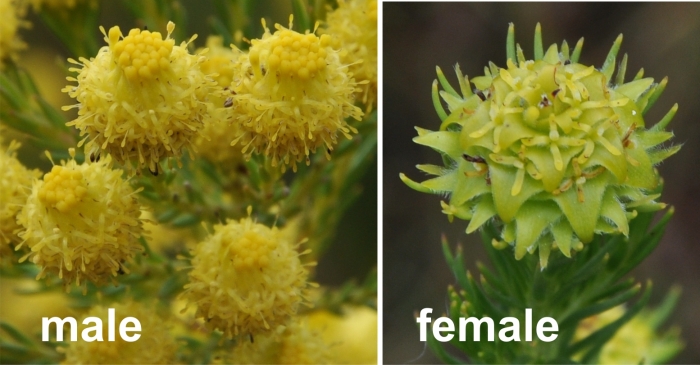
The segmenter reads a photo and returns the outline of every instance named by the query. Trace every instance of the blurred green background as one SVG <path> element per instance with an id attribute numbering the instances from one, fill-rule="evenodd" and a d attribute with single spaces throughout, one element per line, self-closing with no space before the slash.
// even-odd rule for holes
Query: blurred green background
<path id="1" fill-rule="evenodd" d="M 490 60 L 502 67 L 505 63 L 505 41 L 509 21 L 516 24 L 516 42 L 520 43 L 528 58 L 532 58 L 533 35 L 536 22 L 542 22 L 544 46 L 566 39 L 571 46 L 581 37 L 586 37 L 580 62 L 600 67 L 615 38 L 622 32 L 624 37 L 620 54 L 629 53 L 628 80 L 643 66 L 646 75 L 659 81 L 666 75 L 670 79 L 665 92 L 646 117 L 649 124 L 656 123 L 677 101 L 679 110 L 669 127 L 675 134 L 674 144 L 683 144 L 681 151 L 658 167 L 667 184 L 661 200 L 676 207 L 676 211 L 659 248 L 632 273 L 639 282 L 652 278 L 655 286 L 651 305 L 658 304 L 673 284 L 680 284 L 684 292 L 669 323 L 680 326 L 686 346 L 673 363 L 700 363 L 700 314 L 697 309 L 700 302 L 700 242 L 693 229 L 700 229 L 700 103 L 700 3 L 517 3 L 384 3 L 383 8 L 383 126 L 384 136 L 383 199 L 384 213 L 383 246 L 384 268 L 384 363 L 438 363 L 437 359 L 419 342 L 414 313 L 430 306 L 437 315 L 446 309 L 446 286 L 454 281 L 444 261 L 440 245 L 440 235 L 444 233 L 451 244 L 463 243 L 469 267 L 474 269 L 476 261 L 487 261 L 478 236 L 464 234 L 467 222 L 458 220 L 451 224 L 441 212 L 439 196 L 418 193 L 405 186 L 398 178 L 400 171 L 421 182 L 424 174 L 414 168 L 416 164 L 433 163 L 441 165 L 439 154 L 411 141 L 416 135 L 414 126 L 437 130 L 440 122 L 431 102 L 431 84 L 435 77 L 435 66 L 441 66 L 450 81 L 456 84 L 453 67 L 457 62 L 466 76 L 480 76 Z"/>

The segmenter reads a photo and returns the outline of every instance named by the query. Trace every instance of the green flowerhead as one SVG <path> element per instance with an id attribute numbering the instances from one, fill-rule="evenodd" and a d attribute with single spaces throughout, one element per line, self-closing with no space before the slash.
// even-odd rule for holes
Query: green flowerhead
<path id="1" fill-rule="evenodd" d="M 544 52 L 539 23 L 535 30 L 535 60 L 527 60 L 514 39 L 514 27 L 511 23 L 507 38 L 507 60 L 505 69 L 490 63 L 483 75 L 469 80 L 456 65 L 461 96 L 446 80 L 441 70 L 437 69 L 439 82 L 444 90 L 438 92 L 438 81 L 433 82 L 433 101 L 442 122 L 438 131 L 417 128 L 416 143 L 433 148 L 442 154 L 446 166 L 418 165 L 418 169 L 436 177 L 418 184 L 401 173 L 401 178 L 407 185 L 421 192 L 449 195 L 449 202 L 442 202 L 443 211 L 451 220 L 454 216 L 470 221 L 466 231 L 470 234 L 492 218 L 502 227 L 502 240 L 493 244 L 501 247 L 514 246 L 516 259 L 539 249 L 541 267 L 545 268 L 551 250 L 557 248 L 569 258 L 573 249 L 580 249 L 598 233 L 621 233 L 628 236 L 628 222 L 640 211 L 654 211 L 666 206 L 657 202 L 660 179 L 654 165 L 677 152 L 680 146 L 661 148 L 661 144 L 673 136 L 664 130 L 678 109 L 676 104 L 662 120 L 651 128 L 647 128 L 643 117 L 665 88 L 667 78 L 656 84 L 652 78 L 643 78 L 643 69 L 630 82 L 624 82 L 627 59 L 625 54 L 614 77 L 616 58 L 622 39 L 618 37 L 600 69 L 578 63 L 583 41 L 579 41 L 571 53 L 565 40 L 559 49 L 555 43 Z M 444 110 L 440 97 L 447 105 L 448 111 Z"/>

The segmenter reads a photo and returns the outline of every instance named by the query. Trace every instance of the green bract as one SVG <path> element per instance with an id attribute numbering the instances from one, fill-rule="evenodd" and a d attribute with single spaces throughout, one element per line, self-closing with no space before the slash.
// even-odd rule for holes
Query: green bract
<path id="1" fill-rule="evenodd" d="M 545 268 L 551 250 L 557 248 L 569 258 L 572 249 L 580 249 L 598 233 L 629 233 L 628 222 L 640 211 L 654 211 L 666 206 L 655 201 L 660 180 L 654 165 L 677 152 L 680 146 L 661 149 L 660 145 L 674 135 L 663 130 L 678 109 L 676 104 L 661 121 L 651 128 L 646 128 L 643 116 L 664 90 L 667 79 L 655 84 L 652 78 L 644 78 L 642 69 L 631 82 L 624 83 L 627 56 L 623 56 L 616 78 L 612 78 L 622 37 L 618 36 L 601 69 L 578 63 L 583 39 L 578 42 L 571 53 L 565 40 L 559 49 L 554 43 L 544 53 L 539 23 L 535 32 L 535 60 L 526 60 L 520 47 L 514 40 L 514 27 L 511 23 L 508 34 L 506 68 L 501 68 L 492 63 L 485 70 L 485 75 L 472 79 L 473 92 L 469 81 L 456 66 L 461 96 L 446 80 L 441 70 L 437 68 L 438 79 L 444 90 L 439 92 L 437 79 L 433 84 L 433 100 L 442 123 L 438 132 L 417 128 L 416 143 L 431 147 L 442 154 L 446 166 L 418 165 L 418 169 L 436 177 L 418 184 L 401 173 L 401 178 L 407 185 L 421 192 L 440 194 L 449 193 L 449 202 L 442 202 L 443 211 L 451 220 L 453 216 L 470 221 L 466 231 L 470 234 L 492 218 L 502 222 L 501 241 L 493 241 L 497 247 L 514 246 L 516 259 L 539 248 L 541 268 Z M 447 105 L 449 113 L 443 109 L 439 96 Z"/>

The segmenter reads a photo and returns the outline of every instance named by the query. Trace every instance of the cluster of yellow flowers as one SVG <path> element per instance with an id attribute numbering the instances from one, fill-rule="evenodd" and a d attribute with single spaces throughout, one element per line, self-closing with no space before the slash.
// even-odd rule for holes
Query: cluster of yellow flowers
<path id="1" fill-rule="evenodd" d="M 213 162 L 228 166 L 244 161 L 240 148 L 231 147 L 232 138 L 238 129 L 237 125 L 224 118 L 219 118 L 204 125 L 195 141 L 195 146 L 199 155 Z M 210 36 L 206 42 L 206 60 L 201 63 L 201 68 L 204 73 L 212 76 L 218 87 L 223 88 L 230 88 L 234 78 L 235 69 L 233 60 L 236 60 L 245 53 L 237 48 L 231 48 L 223 46 L 223 38 L 219 36 Z M 219 96 L 215 102 L 219 105 L 228 105 L 225 99 L 226 92 Z M 204 52 L 203 48 L 197 52 Z"/>
<path id="2" fill-rule="evenodd" d="M 341 50 L 341 60 L 346 64 L 350 64 L 350 70 L 360 86 L 360 98 L 369 112 L 376 103 L 377 74 L 377 0 L 360 0 L 350 1 L 340 0 L 338 9 L 328 14 L 327 21 L 328 27 L 326 31 L 333 36 L 336 44 Z M 358 63 L 357 59 L 363 60 Z"/>
<path id="3" fill-rule="evenodd" d="M 252 39 L 248 50 L 224 46 L 222 37 L 210 36 L 204 49 L 189 51 L 196 35 L 178 45 L 173 36 L 175 24 L 168 21 L 166 35 L 156 31 L 100 27 L 106 44 L 91 58 L 68 59 L 75 75 L 67 78 L 71 84 L 60 90 L 77 101 L 62 110 L 77 109 L 77 117 L 65 124 L 80 136 L 75 140 L 83 155 L 69 147 L 69 157 L 55 164 L 52 158 L 62 151 L 45 152 L 53 167 L 46 173 L 25 168 L 16 158 L 19 142 L 0 143 L 0 255 L 35 264 L 37 279 L 61 280 L 67 293 L 74 284 L 100 299 L 105 292 L 92 288 L 120 282 L 120 275 L 151 270 L 138 255 L 161 251 L 157 242 L 165 237 L 149 238 L 149 229 L 159 236 L 169 228 L 155 223 L 163 217 L 142 205 L 145 183 L 159 184 L 178 173 L 172 162 L 183 168 L 183 155 L 230 167 L 265 160 L 263 169 L 276 179 L 290 167 L 296 172 L 299 161 L 308 165 L 317 149 L 323 149 L 328 160 L 341 135 L 349 139 L 359 132 L 352 124 L 360 121 L 365 114 L 356 104 L 357 95 L 370 111 L 376 97 L 376 1 L 359 1 L 341 3 L 338 13 L 351 11 L 351 22 L 360 21 L 370 34 L 354 40 L 359 30 L 342 30 L 351 25 L 345 16 L 329 17 L 327 29 L 299 32 L 284 27 L 276 24 L 273 32 L 266 27 L 260 39 Z M 127 304 L 111 304 L 118 316 L 117 322 L 128 315 L 140 319 L 142 339 L 135 342 L 77 342 L 61 349 L 65 363 L 175 363 L 179 345 L 171 333 L 169 323 L 186 322 L 190 332 L 222 333 L 236 345 L 220 355 L 228 361 L 256 361 L 297 364 L 334 361 L 328 339 L 321 334 L 329 321 L 324 317 L 311 326 L 309 316 L 298 312 L 301 305 L 312 306 L 309 266 L 316 265 L 299 259 L 310 251 L 299 248 L 305 241 L 289 230 L 296 216 L 283 216 L 284 228 L 257 222 L 249 206 L 247 218 L 225 220 L 191 247 L 191 265 L 186 284 L 179 283 L 181 311 L 190 314 L 187 320 L 177 315 L 162 320 L 133 292 Z M 16 34 L 29 5 L 37 11 L 80 8 L 82 0 L 0 0 L 0 60 L 9 62 L 23 45 Z M 84 315 L 106 319 L 106 304 L 95 305 Z M 195 243 L 194 229 L 188 235 L 171 234 L 167 239 Z M 374 15 L 368 22 L 363 19 L 365 11 Z M 343 340 L 332 339 L 339 349 Z M 146 168 L 154 177 L 141 175 Z M 280 214 L 273 210 L 260 214 Z"/>
<path id="4" fill-rule="evenodd" d="M 20 28 L 29 26 L 23 18 L 26 14 L 27 7 L 22 4 L 17 0 L 0 0 L 0 69 L 2 69 L 5 58 L 16 58 L 16 52 L 26 47 L 25 43 L 16 35 Z"/>
<path id="5" fill-rule="evenodd" d="M 212 154 L 207 142 L 213 139 L 237 146 L 248 160 L 253 153 L 269 156 L 273 167 L 279 165 L 283 172 L 289 164 L 296 171 L 296 162 L 310 163 L 310 153 L 323 146 L 329 159 L 339 133 L 348 138 L 358 131 L 345 121 L 349 117 L 360 120 L 364 113 L 353 103 L 358 85 L 348 67 L 341 59 L 341 51 L 333 49 L 331 35 L 302 34 L 278 25 L 274 34 L 266 27 L 262 38 L 252 40 L 249 51 L 222 49 L 220 40 L 213 38 L 209 42 L 211 56 L 205 50 L 196 55 L 189 54 L 187 47 L 197 36 L 177 46 L 170 37 L 175 26 L 172 22 L 168 24 L 168 35 L 164 41 L 160 33 L 132 29 L 125 38 L 118 27 L 111 28 L 108 34 L 102 29 L 109 46 L 102 48 L 94 59 L 69 60 L 83 67 L 70 69 L 78 73 L 76 86 L 67 86 L 64 90 L 79 103 L 63 109 L 78 108 L 79 117 L 70 123 L 87 136 L 79 145 L 86 141 L 86 154 L 93 156 L 106 152 L 135 172 L 146 167 L 155 174 L 159 173 L 160 160 L 169 157 L 179 158 L 186 149 L 194 159 L 195 144 Z"/>
<path id="6" fill-rule="evenodd" d="M 6 149 L 2 144 L 2 140 L 0 137 L 0 164 L 3 168 L 0 171 L 0 201 L 2 201 L 0 208 L 0 260 L 10 256 L 11 252 L 11 244 L 19 243 L 19 239 L 16 234 L 20 227 L 17 223 L 16 217 L 27 198 L 31 187 L 32 181 L 42 174 L 37 170 L 29 170 L 20 163 L 16 157 L 16 150 L 21 146 L 18 142 L 12 141 Z"/>
<path id="7" fill-rule="evenodd" d="M 114 319 L 115 323 L 120 323 L 126 317 L 134 317 L 139 319 L 140 327 L 140 337 L 138 341 L 128 342 L 116 335 L 115 341 L 78 341 L 61 350 L 66 356 L 62 364 L 79 364 L 83 363 L 104 364 L 175 364 L 175 352 L 178 346 L 176 340 L 170 333 L 171 321 L 162 319 L 153 307 L 149 307 L 144 303 L 129 301 L 125 303 L 113 303 L 108 306 L 114 309 L 115 314 Z M 104 323 L 108 323 L 108 311 L 106 305 L 97 305 L 84 315 L 80 322 L 89 316 L 98 318 Z M 103 339 L 108 339 L 107 326 L 102 326 L 102 334 L 93 334 Z"/>

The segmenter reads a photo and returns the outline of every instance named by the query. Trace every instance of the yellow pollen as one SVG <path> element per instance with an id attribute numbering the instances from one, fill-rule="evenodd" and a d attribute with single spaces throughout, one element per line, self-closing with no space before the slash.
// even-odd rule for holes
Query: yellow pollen
<path id="1" fill-rule="evenodd" d="M 232 243 L 229 248 L 229 253 L 232 257 L 234 268 L 238 270 L 261 269 L 266 267 L 269 263 L 269 255 L 276 247 L 276 243 L 252 231 L 247 231 L 242 238 Z"/>
<path id="2" fill-rule="evenodd" d="M 109 31 L 109 40 L 114 59 L 124 72 L 125 76 L 131 81 L 145 81 L 153 79 L 157 77 L 161 70 L 169 65 L 169 58 L 174 45 L 174 39 L 163 39 L 159 32 L 142 31 L 138 29 L 131 29 L 128 35 L 119 41 L 121 34 L 119 27 L 112 27 Z"/>
<path id="3" fill-rule="evenodd" d="M 38 192 L 38 196 L 41 202 L 47 206 L 55 208 L 61 212 L 64 213 L 76 205 L 84 196 L 87 191 L 81 171 L 69 169 L 63 166 L 54 166 L 51 172 L 47 173 L 44 177 L 44 184 Z"/>
<path id="4" fill-rule="evenodd" d="M 302 34 L 288 30 L 279 31 L 279 38 L 273 41 L 270 54 L 261 55 L 256 48 L 252 46 L 249 56 L 251 64 L 256 65 L 260 62 L 260 57 L 266 57 L 266 60 L 262 60 L 266 65 L 269 71 L 277 73 L 282 77 L 297 77 L 302 80 L 307 80 L 326 67 L 325 59 L 327 52 L 324 48 L 329 46 L 331 40 L 329 36 L 323 34 L 320 38 L 313 34 Z"/>

